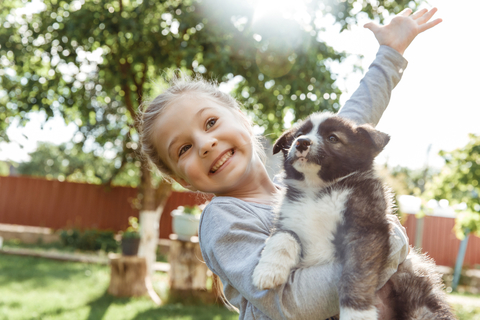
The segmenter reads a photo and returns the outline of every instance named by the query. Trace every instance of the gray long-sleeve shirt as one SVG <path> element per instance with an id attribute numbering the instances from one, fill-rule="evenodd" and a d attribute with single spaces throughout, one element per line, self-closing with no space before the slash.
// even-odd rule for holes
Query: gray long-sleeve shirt
<path id="1" fill-rule="evenodd" d="M 204 210 L 201 218 L 199 233 L 202 255 L 207 265 L 222 281 L 226 298 L 240 310 L 240 319 L 325 319 L 339 313 L 337 284 L 341 273 L 341 266 L 335 263 L 294 270 L 286 284 L 270 290 L 260 290 L 252 285 L 252 273 L 259 260 L 273 222 L 272 206 L 244 201 L 233 197 L 215 197 Z M 390 99 L 391 92 L 400 79 L 407 62 L 398 52 L 388 46 L 381 46 L 374 61 L 356 91 L 339 112 L 341 116 L 348 118 L 359 124 L 364 123 L 377 124 Z M 383 283 L 395 272 L 399 263 L 403 261 L 408 253 L 408 242 L 401 226 L 395 225 L 394 232 L 390 238 L 392 250 L 389 259 L 389 265 L 384 276 Z"/>

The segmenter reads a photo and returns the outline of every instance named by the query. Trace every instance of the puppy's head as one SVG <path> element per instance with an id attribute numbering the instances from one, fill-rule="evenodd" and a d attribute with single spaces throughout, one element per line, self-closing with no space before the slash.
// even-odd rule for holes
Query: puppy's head
<path id="1" fill-rule="evenodd" d="M 344 176 L 352 172 L 366 170 L 372 167 L 374 158 L 382 151 L 390 139 L 388 135 L 376 130 L 370 125 L 357 126 L 352 122 L 330 113 L 314 113 L 304 121 L 284 133 L 276 142 L 273 149 L 274 154 L 282 151 L 284 155 L 284 167 L 287 179 L 303 180 L 316 178 L 319 182 L 327 182 Z"/>

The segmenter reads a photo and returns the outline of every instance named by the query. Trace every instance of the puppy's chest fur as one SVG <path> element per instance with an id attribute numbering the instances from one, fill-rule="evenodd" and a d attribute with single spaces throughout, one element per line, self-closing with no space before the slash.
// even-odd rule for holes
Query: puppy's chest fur
<path id="1" fill-rule="evenodd" d="M 277 213 L 278 220 L 276 226 L 278 230 L 291 230 L 297 234 L 302 245 L 302 257 L 299 267 L 306 267 L 317 264 L 324 264 L 333 262 L 341 253 L 341 248 L 345 241 L 348 241 L 348 232 L 355 228 L 362 228 L 361 219 L 366 218 L 370 221 L 376 217 L 365 217 L 377 213 L 378 218 L 383 220 L 388 210 L 387 196 L 381 182 L 375 178 L 372 172 L 355 174 L 343 180 L 324 187 L 311 189 L 295 181 L 286 181 L 287 187 Z M 374 191 L 376 197 L 369 197 L 369 204 L 363 199 L 365 191 Z M 369 208 L 378 208 L 367 212 L 358 212 Z"/>

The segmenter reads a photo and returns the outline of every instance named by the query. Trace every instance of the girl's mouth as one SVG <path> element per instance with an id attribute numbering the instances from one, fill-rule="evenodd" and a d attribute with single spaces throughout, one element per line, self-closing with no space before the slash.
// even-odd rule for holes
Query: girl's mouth
<path id="1" fill-rule="evenodd" d="M 214 173 L 224 165 L 227 160 L 231 158 L 231 157 L 234 153 L 234 150 L 232 149 L 228 151 L 213 165 L 213 166 L 210 171 L 210 173 Z"/>

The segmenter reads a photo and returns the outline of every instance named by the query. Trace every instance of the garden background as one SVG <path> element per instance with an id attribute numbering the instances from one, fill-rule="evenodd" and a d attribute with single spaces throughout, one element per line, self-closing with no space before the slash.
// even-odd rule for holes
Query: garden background
<path id="1" fill-rule="evenodd" d="M 69 230 L 73 228 L 110 230 L 115 233 L 126 228 L 127 216 L 168 204 L 169 198 L 183 191 L 178 185 L 171 186 L 150 170 L 138 151 L 138 107 L 161 91 L 174 70 L 201 73 L 206 79 L 216 79 L 222 88 L 240 101 L 256 125 L 255 130 L 266 138 L 266 145 L 297 120 L 319 110 L 337 111 L 353 92 L 379 47 L 372 34 L 361 26 L 371 18 L 382 24 L 404 8 L 438 7 L 443 23 L 418 37 L 405 54 L 409 65 L 378 128 L 392 136 L 392 140 L 378 159 L 380 173 L 399 195 L 412 195 L 421 201 L 415 213 L 420 220 L 425 213 L 424 230 L 454 242 L 445 258 L 449 268 L 457 258 L 459 240 L 469 235 L 465 267 L 475 271 L 477 261 L 467 258 L 478 254 L 476 232 L 480 221 L 479 186 L 480 173 L 479 104 L 474 95 L 479 84 L 480 64 L 476 58 L 473 39 L 478 27 L 474 23 L 480 5 L 474 1 L 460 1 L 453 5 L 446 1 L 357 1 L 353 0 L 297 1 L 223 1 L 83 0 L 67 1 L 53 0 L 35 1 L 5 0 L 0 6 L 0 166 L 0 189 L 5 188 L 0 197 L 0 223 Z M 1 254 L 3 289 L 0 308 L 9 319 L 54 318 L 71 317 L 71 311 L 80 319 L 198 317 L 199 310 L 176 306 L 153 307 L 148 300 L 117 300 L 105 294 L 107 267 L 13 257 Z M 88 198 L 86 193 L 77 193 L 77 202 L 54 197 L 56 190 L 67 188 L 67 183 L 77 184 L 77 190 L 88 190 L 88 184 L 102 190 Z M 116 190 L 126 190 L 114 207 L 108 209 L 100 194 L 110 197 Z M 448 219 L 449 227 L 428 229 L 431 219 Z M 54 208 L 64 212 L 64 222 L 50 225 Z M 459 313 L 476 317 L 473 302 L 457 309 Z M 170 233 L 170 221 L 160 220 L 160 237 Z M 114 222 L 105 218 L 107 212 L 126 212 Z M 37 182 L 37 189 L 18 182 L 15 190 L 12 183 L 22 179 Z M 25 200 L 31 194 L 42 210 L 35 211 Z M 435 217 L 434 210 L 449 209 L 452 217 Z M 404 222 L 410 221 L 410 234 L 416 234 L 418 225 L 405 215 Z M 22 243 L 5 241 L 4 249 L 23 247 Z M 475 286 L 470 282 L 459 288 L 475 294 Z M 44 302 L 43 297 L 58 299 L 58 307 Z M 35 250 L 53 249 L 44 243 L 36 243 Z M 81 204 L 96 203 L 95 207 L 77 211 Z M 12 292 L 32 292 L 32 298 Z M 158 284 L 165 283 L 165 277 L 158 273 Z M 220 318 L 229 316 L 214 308 Z M 448 199 L 448 204 L 429 201 Z M 118 315 L 109 314 L 119 305 Z M 156 288 L 166 297 L 168 290 Z M 73 279 L 71 288 L 64 282 Z M 81 225 L 90 219 L 94 224 Z M 67 298 L 62 304 L 60 294 Z M 38 187 L 45 182 L 50 187 Z M 162 220 L 170 216 L 165 211 Z M 71 250 L 54 246 L 56 250 Z M 143 307 L 131 307 L 138 302 Z"/>

